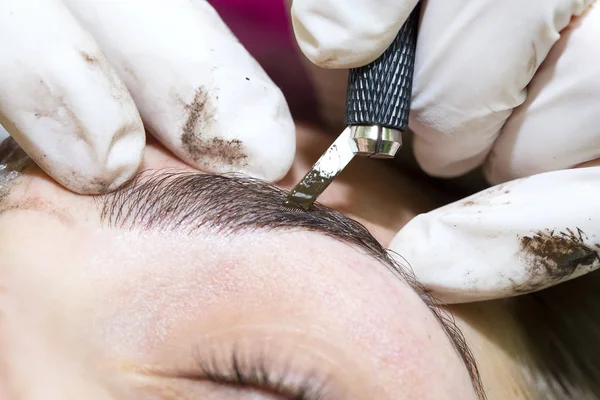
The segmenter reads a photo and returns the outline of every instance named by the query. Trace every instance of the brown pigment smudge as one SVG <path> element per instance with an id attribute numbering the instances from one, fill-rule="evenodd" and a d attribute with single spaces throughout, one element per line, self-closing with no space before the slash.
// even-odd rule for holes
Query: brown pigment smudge
<path id="1" fill-rule="evenodd" d="M 94 64 L 98 62 L 98 59 L 95 57 L 84 51 L 80 51 L 80 54 L 84 61 L 88 64 Z"/>
<path id="2" fill-rule="evenodd" d="M 540 231 L 531 236 L 520 237 L 520 254 L 525 263 L 528 276 L 527 283 L 513 285 L 514 292 L 521 293 L 532 291 L 546 286 L 550 283 L 557 283 L 567 278 L 580 268 L 586 268 L 590 269 L 600 262 L 600 244 L 596 245 L 586 244 L 587 235 L 577 227 L 575 231 L 568 229 L 564 231 L 546 230 Z"/>
<path id="3" fill-rule="evenodd" d="M 537 49 L 534 41 L 531 44 L 532 53 L 531 51 L 531 57 L 528 64 L 528 71 L 530 76 L 533 77 L 537 69 Z"/>
<path id="4" fill-rule="evenodd" d="M 239 139 L 226 140 L 219 138 L 202 138 L 203 131 L 209 131 L 213 122 L 215 110 L 209 98 L 208 94 L 204 88 L 197 88 L 193 102 L 185 107 L 188 117 L 184 125 L 181 140 L 183 147 L 190 156 L 196 162 L 202 161 L 204 163 L 222 164 L 240 167 L 246 165 L 246 161 L 248 157 L 245 151 L 243 143 Z"/>
<path id="5" fill-rule="evenodd" d="M 108 82 L 111 96 L 117 101 L 124 105 L 134 102 L 125 84 L 112 67 L 102 52 L 98 51 L 98 54 L 91 54 L 83 50 L 79 50 L 79 54 L 90 69 L 99 71 Z"/>
<path id="6" fill-rule="evenodd" d="M 104 195 L 110 192 L 110 183 L 105 180 L 104 180 L 97 178 L 91 181 L 86 187 L 86 189 L 92 193 L 100 195 Z"/>
<path id="7" fill-rule="evenodd" d="M 458 204 L 463 207 L 482 206 L 487 206 L 491 205 L 494 201 L 502 196 L 510 193 L 512 189 L 506 187 L 510 184 L 499 184 L 491 187 L 471 196 L 470 200 L 463 200 Z M 502 203 L 494 203 L 497 205 L 506 205 L 510 204 L 510 201 L 506 201 Z M 521 178 L 520 181 L 521 181 L 527 178 Z"/>
<path id="8" fill-rule="evenodd" d="M 61 124 L 64 129 L 69 131 L 78 139 L 89 144 L 88 138 L 86 134 L 86 128 L 84 124 L 74 112 L 66 103 L 62 95 L 55 95 L 48 84 L 44 80 L 40 80 L 38 89 L 36 95 L 47 100 L 43 108 L 37 109 L 34 112 L 34 116 L 39 119 L 42 118 L 49 118 Z M 59 118 L 61 109 L 66 116 L 63 118 Z"/>
<path id="9" fill-rule="evenodd" d="M 0 205 L 0 215 L 12 211 L 31 211 L 40 212 L 43 214 L 51 216 L 59 220 L 64 225 L 69 226 L 73 226 L 75 223 L 73 216 L 65 210 L 61 210 L 52 203 L 48 201 L 32 197 L 20 200 L 15 204 L 10 204 Z"/>
<path id="10" fill-rule="evenodd" d="M 132 67 L 128 65 L 124 65 L 123 67 L 123 71 L 127 74 L 138 84 L 140 83 L 140 80 L 137 75 L 134 71 Z"/>
<path id="11" fill-rule="evenodd" d="M 195 132 L 198 130 L 205 130 L 210 127 L 213 121 L 213 114 L 215 111 L 209 99 L 208 94 L 204 88 L 197 88 L 194 98 L 191 104 L 185 106 L 185 108 L 188 113 L 188 117 L 183 127 L 183 136 L 195 136 Z"/>
<path id="12" fill-rule="evenodd" d="M 103 195 L 109 193 L 111 190 L 110 186 L 113 183 L 101 178 L 93 178 L 89 180 L 82 179 L 82 177 L 77 175 L 77 171 L 71 171 L 70 174 L 65 174 L 56 178 L 60 185 L 63 186 L 69 190 L 74 187 L 82 188 L 85 194 Z"/>

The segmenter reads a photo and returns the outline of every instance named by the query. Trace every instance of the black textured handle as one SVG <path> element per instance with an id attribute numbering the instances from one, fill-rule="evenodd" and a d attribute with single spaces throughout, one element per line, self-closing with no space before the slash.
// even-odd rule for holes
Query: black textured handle
<path id="1" fill-rule="evenodd" d="M 345 119 L 346 125 L 377 125 L 403 131 L 407 129 L 410 106 L 418 23 L 420 10 L 420 2 L 407 20 L 390 46 L 378 59 L 363 67 L 351 69 L 349 73 Z"/>

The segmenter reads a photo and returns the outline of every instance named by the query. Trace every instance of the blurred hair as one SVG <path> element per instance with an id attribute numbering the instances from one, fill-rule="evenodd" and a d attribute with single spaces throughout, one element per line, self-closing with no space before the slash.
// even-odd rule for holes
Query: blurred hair
<path id="1" fill-rule="evenodd" d="M 600 270 L 542 291 L 509 299 L 511 311 L 522 332 L 527 352 L 517 355 L 522 368 L 525 381 L 533 390 L 535 399 L 554 400 L 577 400 L 600 399 L 600 296 Z"/>

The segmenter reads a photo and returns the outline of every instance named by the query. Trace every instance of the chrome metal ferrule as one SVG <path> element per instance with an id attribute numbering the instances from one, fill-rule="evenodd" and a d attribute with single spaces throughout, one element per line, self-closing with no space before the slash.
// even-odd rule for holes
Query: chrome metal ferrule
<path id="1" fill-rule="evenodd" d="M 397 152 L 402 146 L 402 132 L 398 130 L 375 125 L 371 126 L 362 126 L 354 125 L 350 127 L 350 137 L 355 144 L 357 149 L 356 154 L 362 156 L 366 156 L 374 158 L 393 158 Z"/>

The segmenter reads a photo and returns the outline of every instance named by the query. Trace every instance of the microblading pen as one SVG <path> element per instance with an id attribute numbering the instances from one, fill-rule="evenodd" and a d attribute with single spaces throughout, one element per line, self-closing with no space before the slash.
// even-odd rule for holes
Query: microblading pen
<path id="1" fill-rule="evenodd" d="M 347 127 L 312 167 L 299 183 L 291 190 L 285 202 L 285 206 L 307 210 L 356 155 L 377 158 L 393 158 L 402 145 L 402 134 L 408 127 L 417 34 L 420 11 L 420 3 L 418 3 L 392 43 L 380 57 L 366 66 L 350 69 L 349 73 L 345 117 Z"/>

